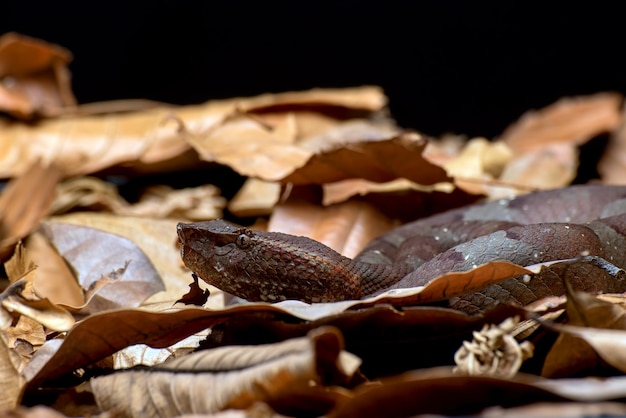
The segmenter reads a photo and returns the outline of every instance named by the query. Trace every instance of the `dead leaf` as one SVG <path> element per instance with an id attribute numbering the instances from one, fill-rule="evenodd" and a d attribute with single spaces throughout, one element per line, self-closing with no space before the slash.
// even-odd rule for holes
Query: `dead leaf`
<path id="1" fill-rule="evenodd" d="M 326 383 L 340 383 L 340 378 L 327 381 L 330 376 L 353 374 L 359 363 L 359 359 L 342 350 L 341 336 L 337 331 L 329 328 L 321 328 L 312 332 L 309 338 L 302 338 L 269 345 L 238 347 L 227 347 L 201 351 L 169 362 L 151 370 L 120 373 L 91 380 L 90 385 L 102 411 L 123 411 L 128 416 L 160 415 L 171 416 L 187 413 L 211 413 L 230 408 L 248 408 L 255 402 L 264 400 L 287 387 L 305 382 L 310 385 Z M 146 395 L 155 401 L 146 409 Z M 274 401 L 276 407 L 281 403 Z"/>
<path id="2" fill-rule="evenodd" d="M 619 185 L 626 184 L 626 155 L 626 117 L 624 116 L 626 112 L 626 106 L 622 110 L 620 126 L 612 134 L 604 152 L 597 166 L 598 172 L 600 175 L 603 183 Z"/>
<path id="3" fill-rule="evenodd" d="M 599 93 L 599 94 L 562 99 L 539 111 L 530 111 L 525 114 L 515 123 L 505 130 L 499 139 L 509 146 L 516 153 L 531 153 L 548 145 L 558 143 L 569 144 L 573 146 L 579 145 L 601 133 L 612 131 L 618 127 L 621 121 L 621 116 L 619 110 L 622 100 L 622 95 L 615 93 Z"/>
<path id="4" fill-rule="evenodd" d="M 602 365 L 598 353 L 603 358 L 602 354 L 596 351 L 588 339 L 574 333 L 562 332 L 546 357 L 542 372 L 542 376 L 559 378 L 577 375 L 599 369 Z M 594 330 L 600 329 L 626 330 L 626 314 L 623 307 L 601 300 L 587 293 L 570 290 L 568 294 L 567 311 L 570 325 L 588 331 L 593 335 Z M 619 349 L 619 338 L 616 334 L 614 342 L 602 349 L 608 351 L 608 355 Z M 608 363 L 621 370 L 626 369 L 626 363 L 616 366 L 622 360 L 618 359 Z"/>
<path id="5" fill-rule="evenodd" d="M 151 296 L 145 303 L 167 302 L 172 303 L 180 298 L 188 290 L 188 286 L 191 280 L 191 272 L 183 268 L 179 253 L 176 247 L 176 228 L 177 220 L 169 219 L 159 219 L 128 217 L 103 213 L 73 213 L 52 219 L 56 222 L 77 225 L 105 231 L 128 238 L 146 254 L 162 279 L 166 289 Z"/>
<path id="6" fill-rule="evenodd" d="M 338 113 L 333 119 L 336 124 L 353 113 L 370 113 L 381 109 L 387 101 L 380 88 L 365 87 L 350 89 L 320 89 L 301 92 L 262 95 L 252 98 L 237 98 L 184 107 L 165 106 L 132 113 L 91 116 L 71 116 L 56 120 L 46 120 L 36 125 L 2 123 L 4 149 L 0 149 L 0 177 L 9 177 L 23 171 L 35 160 L 52 161 L 63 168 L 66 176 L 91 173 L 122 164 L 126 167 L 143 171 L 158 170 L 166 166 L 170 170 L 192 167 L 200 162 L 192 151 L 190 140 L 204 159 L 234 166 L 245 174 L 261 173 L 274 178 L 282 160 L 290 166 L 290 151 L 297 159 L 303 156 L 303 163 L 310 154 L 293 144 L 302 132 L 315 133 L 328 128 L 328 123 L 319 123 L 319 118 L 307 117 L 312 112 L 329 114 Z M 270 128 L 262 120 L 275 121 Z M 208 143 L 207 148 L 200 144 L 200 137 Z M 301 111 L 306 115 L 302 120 L 297 117 Z M 276 143 L 265 143 L 268 136 Z M 279 159 L 275 167 L 271 157 Z M 301 126 L 309 122 L 314 126 Z M 240 138 L 235 143 L 233 137 Z"/>
<path id="7" fill-rule="evenodd" d="M 272 210 L 279 200 L 281 187 L 279 183 L 250 178 L 244 184 L 228 204 L 228 210 L 236 216 L 241 217 L 262 216 L 271 214 Z"/>
<path id="8" fill-rule="evenodd" d="M 0 398 L 0 410 L 4 411 L 15 408 L 18 404 L 21 390 L 25 382 L 19 371 L 21 362 L 18 354 L 13 350 L 9 348 L 6 336 L 0 331 L 0 380 L 1 378 L 4 386 Z"/>
<path id="9" fill-rule="evenodd" d="M 322 207 L 301 201 L 292 201 L 278 205 L 274 210 L 268 226 L 268 230 L 309 237 L 323 243 L 348 257 L 353 257 L 369 242 L 375 237 L 390 229 L 394 223 L 367 204 L 353 201 L 326 207 Z"/>
<path id="10" fill-rule="evenodd" d="M 98 291 L 88 302 L 87 310 L 93 312 L 120 307 L 131 307 L 138 306 L 149 297 L 155 293 L 164 289 L 163 282 L 151 262 L 137 246 L 126 238 L 90 228 L 60 223 L 47 222 L 43 228 L 44 234 L 59 252 L 72 267 L 79 282 L 85 291 L 89 291 L 93 287 L 99 287 Z M 102 286 L 104 279 L 109 286 Z M 111 280 L 111 275 L 116 275 L 115 279 Z"/>
<path id="11" fill-rule="evenodd" d="M 0 261 L 6 261 L 12 253 L 16 243 L 36 228 L 42 218 L 47 215 L 50 206 L 54 198 L 55 188 L 60 175 L 59 170 L 54 166 L 35 162 L 31 167 L 7 185 L 0 196 Z"/>
<path id="12" fill-rule="evenodd" d="M 48 116 L 53 116 L 64 112 L 67 107 L 74 106 L 76 102 L 71 90 L 70 75 L 67 65 L 72 58 L 70 52 L 60 46 L 49 44 L 43 41 L 14 33 L 7 33 L 0 37 L 0 103 L 0 109 L 9 113 L 18 118 L 27 119 L 37 114 Z"/>
<path id="13" fill-rule="evenodd" d="M 416 133 L 407 132 L 391 137 L 380 137 L 375 140 L 362 140 L 358 142 L 350 142 L 347 146 L 337 141 L 338 146 L 308 157 L 305 163 L 299 165 L 303 166 L 279 179 L 284 183 L 303 184 L 324 184 L 352 178 L 360 178 L 377 182 L 384 182 L 404 178 L 423 185 L 430 185 L 440 182 L 450 181 L 444 169 L 431 163 L 424 158 L 423 154 L 427 141 L 424 137 Z"/>

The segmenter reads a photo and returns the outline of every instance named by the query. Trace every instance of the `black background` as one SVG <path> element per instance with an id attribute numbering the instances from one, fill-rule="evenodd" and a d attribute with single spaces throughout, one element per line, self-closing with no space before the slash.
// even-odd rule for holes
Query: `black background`
<path id="1" fill-rule="evenodd" d="M 2 7 L 0 22 L 4 28 L 63 45 L 73 52 L 73 86 L 79 102 L 129 98 L 145 98 L 183 104 L 203 102 L 208 99 L 320 87 L 334 87 L 373 84 L 382 86 L 390 98 L 391 112 L 401 125 L 434 135 L 451 132 L 494 137 L 526 110 L 542 107 L 564 96 L 610 90 L 626 92 L 626 70 L 623 64 L 626 19 L 619 2 L 588 2 L 575 5 L 569 2 L 475 1 L 293 1 L 289 2 L 239 1 L 68 2 L 11 0 Z"/>

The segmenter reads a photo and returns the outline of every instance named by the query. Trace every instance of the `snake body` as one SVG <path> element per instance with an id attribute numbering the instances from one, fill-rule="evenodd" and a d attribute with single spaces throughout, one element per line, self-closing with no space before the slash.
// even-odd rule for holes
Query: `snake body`
<path id="1" fill-rule="evenodd" d="M 233 294 L 249 300 L 274 302 L 287 299 L 296 299 L 308 302 L 329 302 L 370 296 L 388 289 L 421 286 L 434 278 L 451 271 L 464 271 L 493 260 L 506 260 L 521 265 L 527 265 L 579 256 L 585 254 L 601 257 L 620 268 L 626 268 L 626 187 L 616 186 L 588 185 L 534 193 L 516 198 L 472 205 L 408 223 L 375 239 L 354 259 L 347 258 L 324 245 L 308 238 L 273 232 L 254 231 L 219 220 L 177 225 L 183 262 L 205 281 Z M 481 310 L 498 301 L 526 304 L 543 295 L 563 293 L 563 287 L 537 280 L 529 285 L 518 278 L 507 280 L 465 300 L 456 300 L 457 307 L 469 311 Z M 592 280 L 585 281 L 581 271 L 577 287 L 590 291 L 621 292 L 626 291 L 626 285 L 618 281 L 598 283 Z"/>

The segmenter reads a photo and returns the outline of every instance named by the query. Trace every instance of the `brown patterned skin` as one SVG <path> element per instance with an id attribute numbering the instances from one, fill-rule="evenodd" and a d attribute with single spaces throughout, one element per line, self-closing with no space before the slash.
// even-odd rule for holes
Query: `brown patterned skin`
<path id="1" fill-rule="evenodd" d="M 389 289 L 424 285 L 433 278 L 450 271 L 463 271 L 492 260 L 506 260 L 522 265 L 575 257 L 583 253 L 602 257 L 620 267 L 626 267 L 625 242 L 622 234 L 626 232 L 626 187 L 606 186 L 576 186 L 568 188 L 531 194 L 512 200 L 503 200 L 470 206 L 430 217 L 402 226 L 376 239 L 352 260 L 311 239 L 284 234 L 255 231 L 233 225 L 221 220 L 177 225 L 183 262 L 204 280 L 228 292 L 249 300 L 273 302 L 288 299 L 297 299 L 309 302 L 326 302 L 361 298 Z M 466 312 L 481 309 L 498 301 L 514 301 L 525 305 L 541 295 L 562 292 L 562 287 L 557 288 L 537 280 L 530 285 L 510 278 L 515 283 L 504 281 L 500 287 L 493 287 L 478 295 L 456 301 Z M 620 282 L 617 290 L 609 283 L 604 291 L 624 291 Z M 619 215 L 584 225 L 578 225 L 615 214 Z"/>
<path id="2" fill-rule="evenodd" d="M 219 220 L 206 222 L 180 223 L 177 227 L 183 262 L 200 277 L 209 283 L 232 294 L 254 301 L 276 302 L 287 299 L 298 299 L 310 302 L 326 302 L 358 298 L 391 285 L 409 273 L 405 266 L 359 263 L 343 256 L 323 244 L 305 237 L 299 237 L 286 234 L 254 231 Z"/>

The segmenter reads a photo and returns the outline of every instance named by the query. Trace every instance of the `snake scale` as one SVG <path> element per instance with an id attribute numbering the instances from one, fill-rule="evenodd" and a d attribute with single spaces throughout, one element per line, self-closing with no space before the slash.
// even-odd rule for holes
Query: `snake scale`
<path id="1" fill-rule="evenodd" d="M 626 186 L 581 185 L 467 206 L 418 220 L 399 227 L 375 239 L 354 259 L 347 258 L 324 245 L 308 238 L 273 232 L 254 231 L 219 220 L 178 224 L 178 231 L 183 262 L 205 281 L 225 291 L 248 300 L 274 302 L 287 299 L 296 299 L 308 302 L 329 302 L 368 297 L 389 289 L 421 286 L 434 278 L 451 271 L 464 271 L 493 260 L 505 260 L 524 266 L 548 261 L 572 258 L 584 254 L 600 257 L 621 268 L 626 268 Z M 450 301 L 453 307 L 470 312 L 477 312 L 499 302 L 529 303 L 543 296 L 561 294 L 564 290 L 561 281 L 534 280 L 528 283 L 519 278 L 511 278 L 480 292 Z M 586 271 L 573 272 L 575 288 L 598 292 L 625 292 L 626 286 L 621 280 L 586 280 Z"/>

